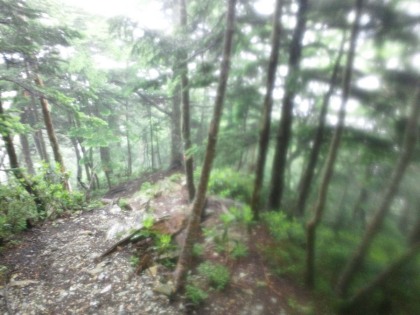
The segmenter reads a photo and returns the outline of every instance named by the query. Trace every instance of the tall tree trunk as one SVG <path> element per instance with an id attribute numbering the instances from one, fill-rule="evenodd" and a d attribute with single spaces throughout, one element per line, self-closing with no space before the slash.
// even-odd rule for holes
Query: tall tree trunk
<path id="1" fill-rule="evenodd" d="M 153 131 L 152 116 L 151 112 L 151 108 L 149 105 L 148 109 L 149 127 L 150 144 L 150 148 L 151 166 L 152 170 L 154 170 L 156 169 L 155 160 L 155 153 L 153 139 L 154 138 Z"/>
<path id="2" fill-rule="evenodd" d="M 80 138 L 76 138 L 77 142 L 80 147 L 81 152 L 82 152 L 84 163 L 83 163 L 87 180 L 88 183 L 91 183 L 91 178 L 92 174 L 91 171 L 93 167 L 85 148 L 82 143 L 82 141 Z M 95 183 L 96 182 L 92 181 L 94 185 L 92 188 L 95 189 Z"/>
<path id="3" fill-rule="evenodd" d="M 397 193 L 399 185 L 404 175 L 405 171 L 408 166 L 416 144 L 417 136 L 417 122 L 420 111 L 420 88 L 417 88 L 416 94 L 413 101 L 410 114 L 405 132 L 404 141 L 398 161 L 391 177 L 390 181 L 383 194 L 382 200 L 366 230 L 363 238 L 357 249 L 355 250 L 339 278 L 336 288 L 336 294 L 341 298 L 345 297 L 354 275 L 360 268 L 374 238 L 379 231 L 388 212 L 392 201 Z M 420 86 L 419 81 L 416 86 Z"/>
<path id="4" fill-rule="evenodd" d="M 213 115 L 209 131 L 205 157 L 203 164 L 202 171 L 197 191 L 193 202 L 191 206 L 191 211 L 187 228 L 186 233 L 185 241 L 182 248 L 174 274 L 174 283 L 176 291 L 182 287 L 191 263 L 193 244 L 197 240 L 202 212 L 205 202 L 209 179 L 216 151 L 216 147 L 219 128 L 223 107 L 226 89 L 229 74 L 233 35 L 234 31 L 236 0 L 228 0 L 228 11 L 226 17 L 226 28 L 224 38 L 224 43 L 223 54 Z"/>
<path id="5" fill-rule="evenodd" d="M 331 142 L 319 191 L 317 200 L 313 209 L 313 216 L 306 226 L 307 247 L 306 252 L 306 267 L 305 282 L 307 286 L 312 288 L 314 284 L 315 270 L 315 251 L 316 229 L 322 217 L 328 192 L 330 180 L 334 172 L 335 163 L 344 127 L 346 111 L 346 106 L 349 96 L 355 52 L 359 30 L 359 25 L 362 12 L 362 8 L 363 0 L 356 0 L 356 17 L 352 27 L 351 35 L 346 67 L 344 75 L 342 101 L 338 116 L 338 122 Z"/>
<path id="6" fill-rule="evenodd" d="M 30 106 L 25 107 L 26 116 L 30 124 L 35 130 L 33 135 L 35 144 L 38 152 L 40 156 L 41 161 L 44 161 L 49 164 L 49 157 L 46 148 L 45 142 L 42 134 L 42 130 L 37 126 L 40 120 L 38 114 L 36 105 L 36 101 L 34 95 L 30 92 Z M 29 63 L 26 57 L 25 59 L 25 72 L 27 77 L 30 78 Z"/>
<path id="7" fill-rule="evenodd" d="M 44 96 L 40 96 L 40 102 L 41 104 L 43 117 L 51 147 L 52 147 L 55 162 L 59 164 L 62 180 L 63 188 L 68 191 L 71 191 L 70 185 L 64 162 L 57 139 L 53 125 L 48 102 Z M 34 74 L 34 80 L 36 85 L 42 88 L 44 87 L 43 81 L 41 79 L 38 74 Z"/>
<path id="8" fill-rule="evenodd" d="M 344 51 L 345 35 L 343 35 L 343 39 L 334 67 L 329 83 L 329 88 L 327 92 L 324 96 L 318 121 L 318 125 L 313 144 L 306 167 L 301 176 L 298 187 L 298 196 L 294 212 L 296 216 L 303 216 L 310 190 L 318 160 L 320 151 L 324 137 L 326 117 L 328 110 L 330 99 L 334 91 L 335 86 L 337 83 L 337 79 L 341 61 Z"/>
<path id="9" fill-rule="evenodd" d="M 172 109 L 170 118 L 171 120 L 171 157 L 169 169 L 182 169 L 183 162 L 182 147 L 181 117 L 181 92 L 180 83 L 176 83 L 172 97 Z"/>
<path id="10" fill-rule="evenodd" d="M 291 136 L 291 131 L 293 116 L 293 103 L 298 84 L 299 70 L 302 48 L 302 41 L 306 26 L 306 18 L 308 6 L 308 0 L 298 0 L 299 8 L 297 14 L 297 23 L 294 31 L 289 53 L 288 68 L 289 72 L 286 80 L 285 95 L 283 99 L 281 118 L 279 123 L 279 127 L 277 135 L 275 153 L 273 162 L 271 184 L 269 198 L 269 209 L 279 209 L 281 205 L 284 187 L 284 179 L 287 155 Z"/>
<path id="11" fill-rule="evenodd" d="M 366 224 L 366 212 L 365 207 L 369 197 L 368 190 L 366 185 L 364 185 L 361 189 L 358 197 L 352 211 L 353 220 L 355 220 L 358 227 L 359 223 L 361 228 L 364 229 Z M 364 178 L 364 182 L 367 182 L 372 175 L 373 175 L 372 172 L 373 168 L 371 165 L 367 165 L 366 168 Z"/>
<path id="12" fill-rule="evenodd" d="M 22 149 L 22 155 L 23 153 L 25 163 L 29 174 L 35 174 L 33 163 L 31 156 L 29 142 L 27 135 L 23 133 L 19 135 Z M 28 120 L 26 114 L 27 112 L 25 108 L 24 110 L 21 114 L 21 121 L 23 124 L 27 124 Z"/>
<path id="13" fill-rule="evenodd" d="M 125 103 L 125 109 L 126 113 L 125 117 L 126 123 L 126 132 L 125 137 L 126 135 L 127 149 L 127 177 L 130 177 L 132 174 L 132 153 L 130 137 L 129 124 L 129 117 L 128 104 L 128 100 L 126 100 Z"/>
<path id="14" fill-rule="evenodd" d="M 100 147 L 99 149 L 101 161 L 102 168 L 104 172 L 106 178 L 107 184 L 109 189 L 111 189 L 111 179 L 112 169 L 111 160 L 110 149 L 107 145 L 107 147 Z"/>
<path id="15" fill-rule="evenodd" d="M 194 199 L 195 189 L 193 173 L 194 169 L 193 162 L 193 157 L 189 151 L 191 149 L 190 122 L 190 108 L 189 85 L 187 57 L 186 48 L 182 47 L 178 57 L 180 75 L 181 77 L 181 87 L 182 91 L 181 95 L 182 103 L 182 133 L 184 144 L 184 154 L 185 172 L 186 176 L 188 193 L 190 203 Z M 179 5 L 180 27 L 183 38 L 186 38 L 187 28 L 187 13 L 186 0 L 179 0 Z"/>
<path id="16" fill-rule="evenodd" d="M 13 142 L 13 138 L 8 130 L 2 130 L 1 135 L 3 141 L 5 145 L 7 154 L 9 159 L 9 163 L 13 174 L 29 195 L 33 197 L 37 208 L 38 213 L 45 211 L 45 205 L 39 193 L 21 169 L 20 169 L 17 156 Z M 5 115 L 1 98 L 1 91 L 0 94 L 0 120 L 4 126 L 8 126 L 5 122 Z"/>
<path id="17" fill-rule="evenodd" d="M 254 219 L 258 220 L 259 218 L 260 197 L 264 178 L 264 171 L 268 148 L 271 123 L 271 114 L 273 101 L 272 96 L 276 78 L 280 42 L 281 28 L 281 18 L 280 20 L 283 0 L 276 0 L 273 18 L 273 22 L 271 38 L 271 51 L 267 73 L 266 91 L 260 124 L 258 155 L 257 160 L 255 175 L 253 192 L 251 202 L 251 208 L 253 212 Z"/>
<path id="18" fill-rule="evenodd" d="M 158 166 L 157 164 L 158 169 L 161 169 L 162 167 L 162 161 L 160 151 L 160 147 L 159 136 L 157 135 L 156 137 L 155 135 L 156 152 L 157 160 Z"/>

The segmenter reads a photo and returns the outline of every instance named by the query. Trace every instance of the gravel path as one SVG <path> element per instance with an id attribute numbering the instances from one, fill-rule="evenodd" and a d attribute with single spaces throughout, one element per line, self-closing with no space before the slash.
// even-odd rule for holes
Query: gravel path
<path id="1" fill-rule="evenodd" d="M 105 249 L 114 243 L 120 226 L 126 226 L 141 222 L 141 211 L 123 211 L 115 206 L 78 214 L 46 224 L 40 228 L 28 231 L 20 245 L 0 257 L 0 265 L 7 265 L 10 271 L 10 280 L 7 286 L 0 287 L 0 314 L 107 314 L 183 314 L 182 304 L 174 305 L 169 303 L 168 298 L 153 291 L 154 284 L 157 280 L 149 273 L 145 272 L 141 275 L 136 275 L 130 263 L 130 249 L 119 251 L 98 262 L 94 261 Z"/>

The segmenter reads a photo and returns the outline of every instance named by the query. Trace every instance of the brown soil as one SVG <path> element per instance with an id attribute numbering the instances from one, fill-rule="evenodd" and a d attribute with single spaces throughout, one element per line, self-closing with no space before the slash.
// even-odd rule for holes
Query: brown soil
<path id="1" fill-rule="evenodd" d="M 113 188 L 104 196 L 109 199 L 126 198 L 135 210 L 124 211 L 112 204 L 89 212 L 82 212 L 47 223 L 22 234 L 18 245 L 0 254 L 0 265 L 8 266 L 7 284 L 0 284 L 0 314 L 187 314 L 219 315 L 230 314 L 237 315 L 304 314 L 303 308 L 297 309 L 294 305 L 305 305 L 310 298 L 309 294 L 288 280 L 279 278 L 271 274 L 262 252 L 263 247 L 269 245 L 270 239 L 262 225 L 255 226 L 249 231 L 242 227 L 234 227 L 229 230 L 229 235 L 237 241 L 244 242 L 248 248 L 248 256 L 235 259 L 225 253 L 217 252 L 214 242 L 202 237 L 205 244 L 205 253 L 194 262 L 210 261 L 228 266 L 231 274 L 229 285 L 222 291 L 208 289 L 209 297 L 203 304 L 193 307 L 183 298 L 170 299 L 164 295 L 154 292 L 154 288 L 161 276 L 146 271 L 138 275 L 130 264 L 130 258 L 137 250 L 135 246 L 130 245 L 123 248 L 99 261 L 94 260 L 119 238 L 118 232 L 110 233 L 122 222 L 129 227 L 144 214 L 145 209 L 139 209 L 145 202 L 144 197 L 134 195 L 144 182 L 156 182 L 166 177 L 166 173 L 154 173 Z M 149 194 L 150 209 L 155 217 L 185 214 L 188 208 L 185 185 L 181 178 L 176 184 L 165 184 Z M 213 228 L 222 234 L 223 225 L 218 217 L 225 212 L 233 201 L 209 198 L 203 227 L 209 229 Z"/>

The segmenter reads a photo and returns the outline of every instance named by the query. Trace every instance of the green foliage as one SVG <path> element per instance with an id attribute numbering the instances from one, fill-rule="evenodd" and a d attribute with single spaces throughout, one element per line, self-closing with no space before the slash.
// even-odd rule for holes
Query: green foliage
<path id="1" fill-rule="evenodd" d="M 248 256 L 248 249 L 247 245 L 241 242 L 237 242 L 231 251 L 230 255 L 235 259 L 236 259 Z"/>
<path id="2" fill-rule="evenodd" d="M 195 306 L 197 306 L 204 302 L 208 297 L 208 295 L 205 291 L 198 287 L 190 284 L 187 284 L 185 288 L 185 296 L 189 302 L 193 304 Z"/>
<path id="3" fill-rule="evenodd" d="M 123 209 L 127 209 L 127 208 L 129 205 L 129 203 L 127 199 L 122 198 L 118 200 L 118 206 Z"/>
<path id="4" fill-rule="evenodd" d="M 213 194 L 218 195 L 222 197 L 229 198 L 247 203 L 250 202 L 252 191 L 252 184 L 253 186 L 252 178 L 248 175 L 243 174 L 236 171 L 230 168 L 226 168 L 222 169 L 216 169 L 212 171 L 210 180 L 208 188 L 210 193 Z"/>
<path id="5" fill-rule="evenodd" d="M 183 174 L 179 173 L 175 173 L 173 174 L 169 177 L 169 181 L 176 183 L 180 182 L 183 176 Z"/>
<path id="6" fill-rule="evenodd" d="M 58 214 L 65 210 L 72 210 L 81 209 L 84 203 L 83 198 L 84 200 L 83 194 L 79 192 L 69 192 L 62 187 L 62 175 L 58 163 L 53 170 L 47 165 L 44 164 L 38 169 L 37 174 L 32 179 L 38 192 L 40 193 L 40 196 L 48 206 L 49 211 L 48 215 L 53 213 Z"/>
<path id="7" fill-rule="evenodd" d="M 145 215 L 143 219 L 143 225 L 145 229 L 149 229 L 153 226 L 154 222 L 154 219 L 152 215 Z"/>
<path id="8" fill-rule="evenodd" d="M 220 218 L 224 224 L 229 225 L 233 223 L 237 223 L 241 224 L 245 226 L 249 226 L 252 222 L 253 220 L 253 216 L 251 208 L 248 206 L 237 208 L 239 207 L 233 207 L 229 208 L 227 213 L 220 214 Z"/>
<path id="9" fill-rule="evenodd" d="M 204 246 L 203 244 L 195 243 L 193 246 L 193 252 L 192 250 L 193 256 L 198 257 L 203 255 L 204 253 Z"/>
<path id="10" fill-rule="evenodd" d="M 209 281 L 210 285 L 214 287 L 217 290 L 223 290 L 228 284 L 230 280 L 230 273 L 228 269 L 224 266 L 220 264 L 208 262 L 203 262 L 205 263 L 200 264 L 197 269 L 199 274 L 205 277 Z"/>
<path id="11" fill-rule="evenodd" d="M 130 255 L 130 259 L 129 261 L 131 266 L 135 268 L 136 267 L 138 266 L 140 262 L 140 258 L 137 256 L 132 255 L 131 257 Z"/>
<path id="12" fill-rule="evenodd" d="M 149 182 L 145 182 L 141 184 L 140 192 L 146 194 L 148 196 L 153 196 L 156 192 L 158 188 L 158 186 Z"/>
<path id="13" fill-rule="evenodd" d="M 13 181 L 10 181 L 8 186 L 0 185 L 0 244 L 2 240 L 8 240 L 16 233 L 20 232 L 26 228 L 26 219 L 37 219 L 37 213 L 33 200 L 19 184 Z"/>
<path id="14" fill-rule="evenodd" d="M 262 215 L 263 220 L 267 225 L 271 235 L 278 241 L 287 240 L 294 241 L 298 243 L 303 244 L 305 240 L 305 233 L 303 225 L 295 219 L 288 219 L 286 214 L 283 212 L 267 212 Z"/>
<path id="15" fill-rule="evenodd" d="M 166 252 L 174 248 L 174 246 L 172 243 L 172 239 L 171 235 L 167 234 L 156 234 L 155 241 L 155 247 L 158 253 L 161 253 Z"/>

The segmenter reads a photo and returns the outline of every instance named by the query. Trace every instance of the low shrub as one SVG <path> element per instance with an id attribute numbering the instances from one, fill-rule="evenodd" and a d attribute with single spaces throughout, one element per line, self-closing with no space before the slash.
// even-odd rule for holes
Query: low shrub
<path id="1" fill-rule="evenodd" d="M 230 273 L 227 267 L 216 263 L 212 263 L 207 261 L 201 264 L 197 267 L 198 273 L 206 278 L 209 282 L 209 284 L 217 290 L 221 290 L 225 288 L 228 284 L 230 280 Z"/>
<path id="2" fill-rule="evenodd" d="M 225 198 L 229 198 L 243 202 L 248 203 L 250 202 L 251 198 L 253 184 L 252 177 L 236 171 L 232 169 L 228 168 L 222 169 L 214 169 L 211 174 L 211 177 L 209 183 L 209 193 L 217 195 Z"/>

